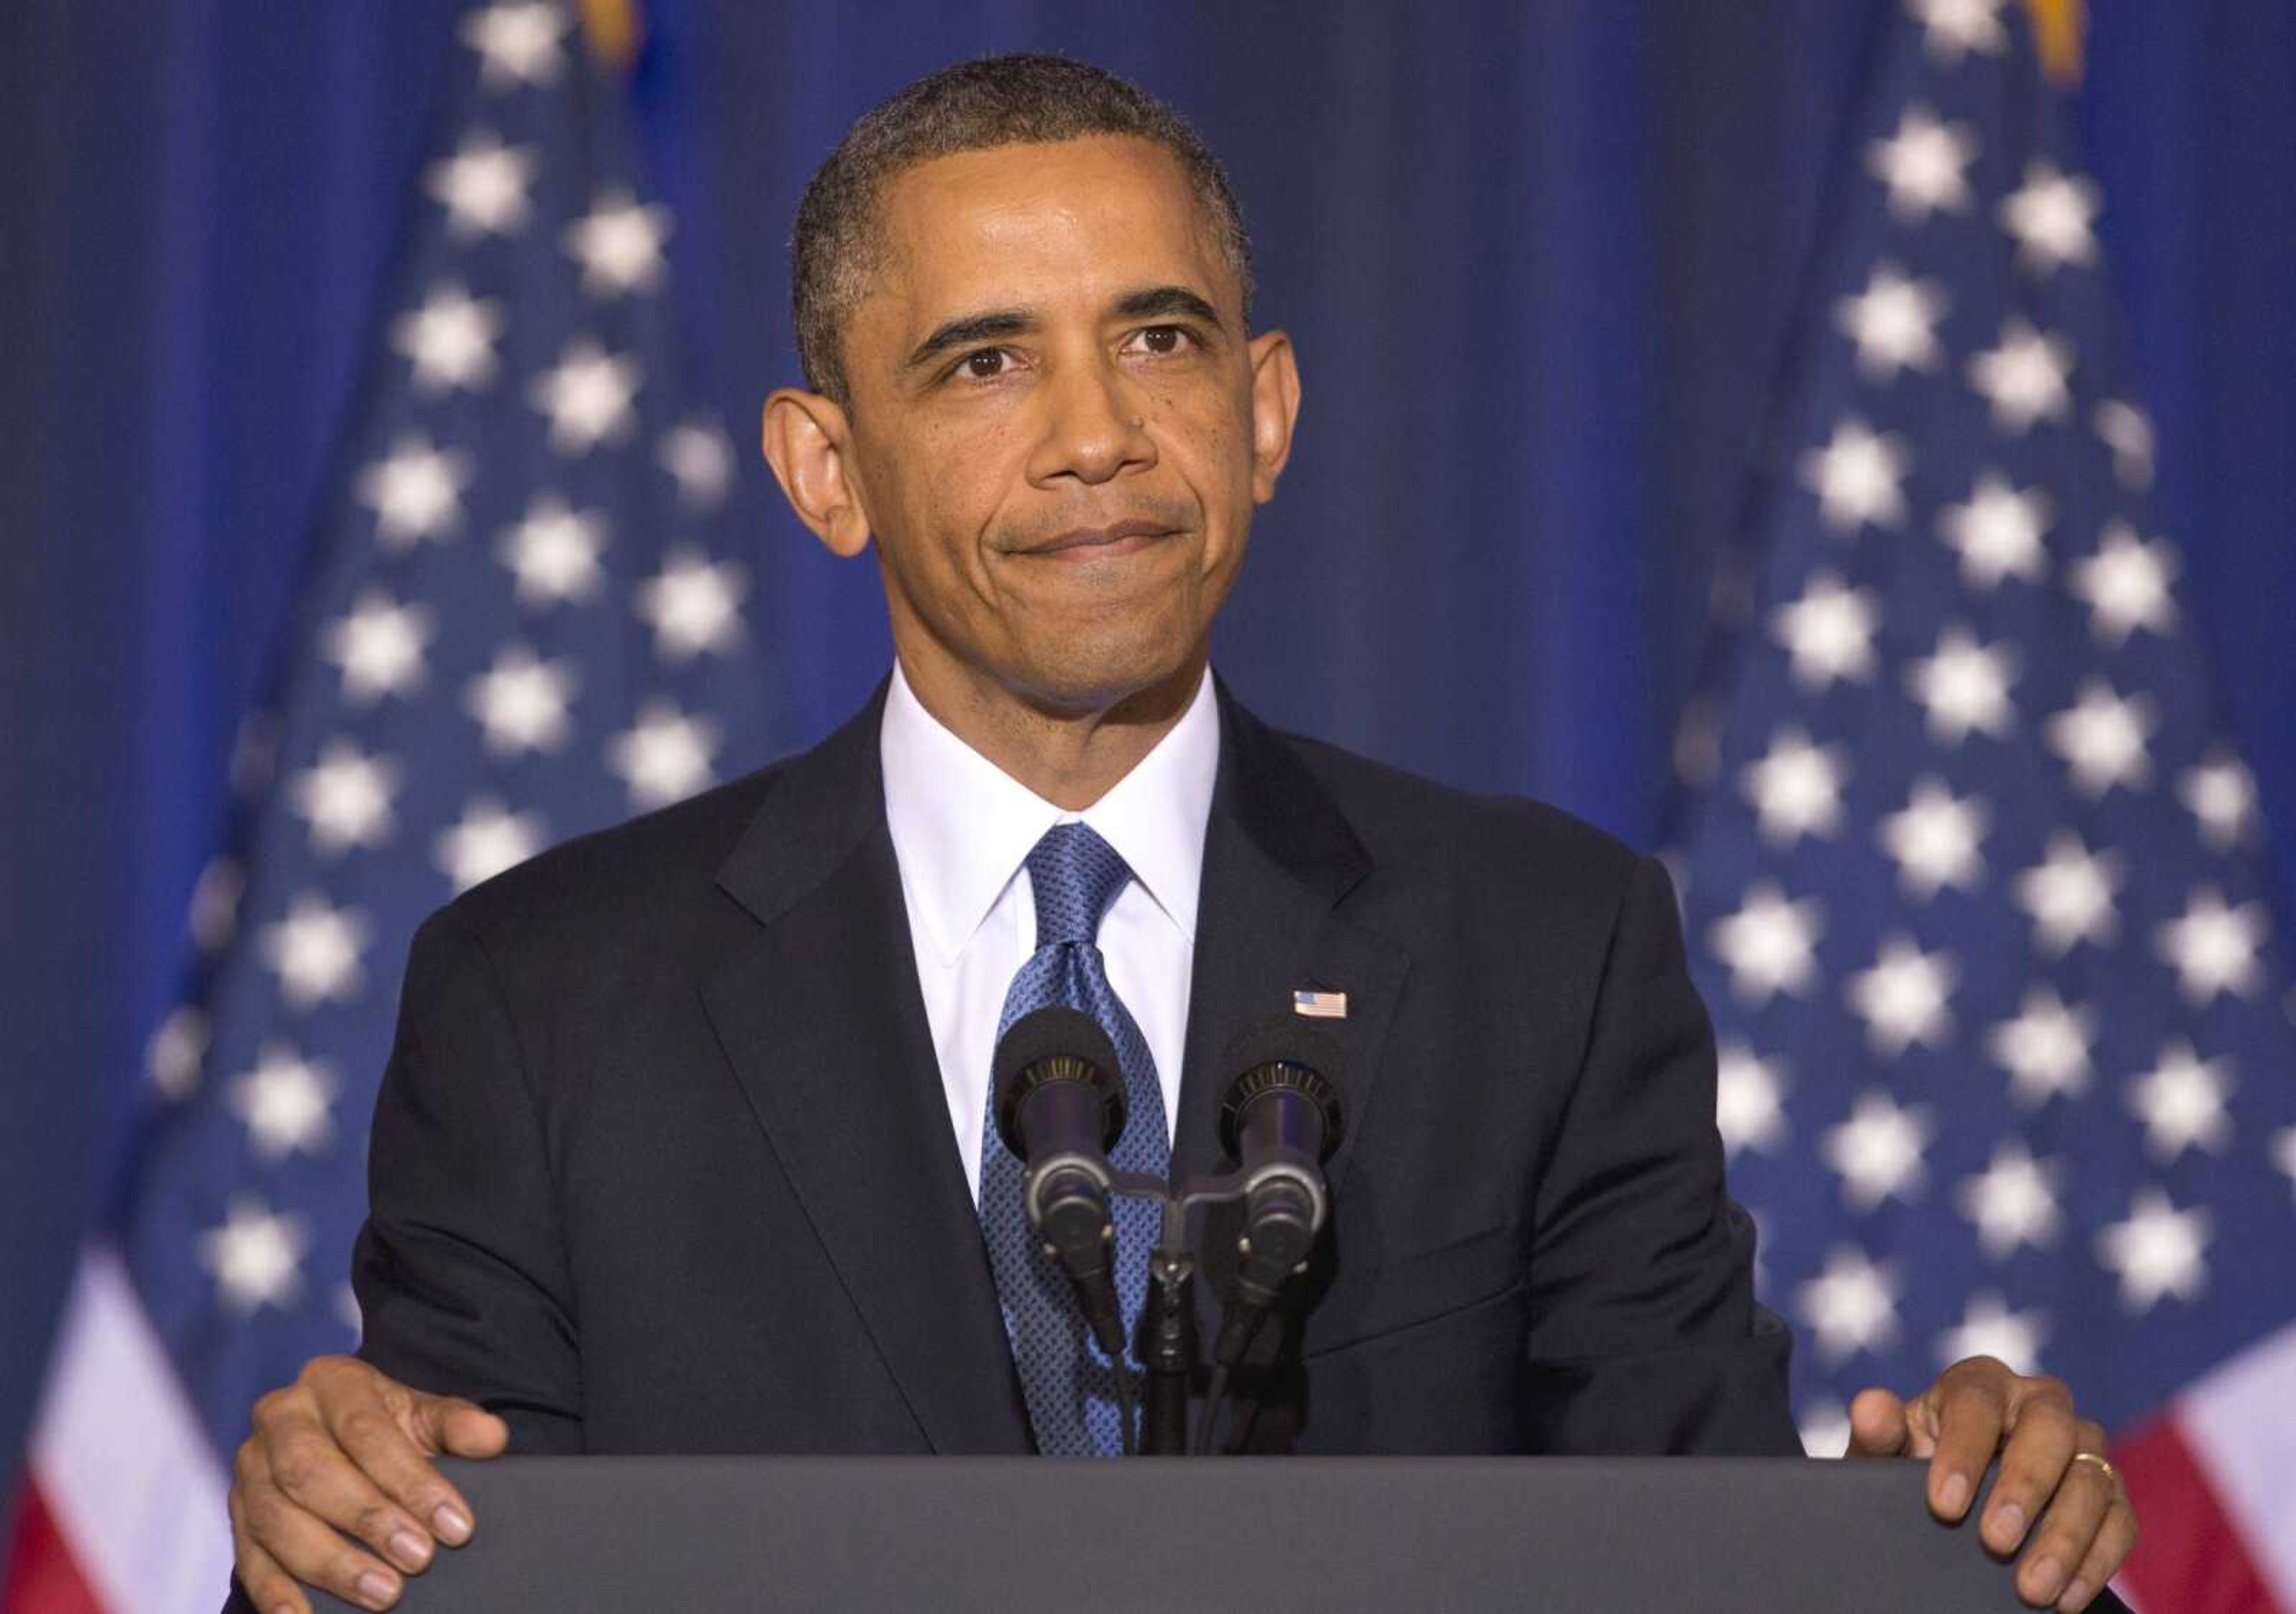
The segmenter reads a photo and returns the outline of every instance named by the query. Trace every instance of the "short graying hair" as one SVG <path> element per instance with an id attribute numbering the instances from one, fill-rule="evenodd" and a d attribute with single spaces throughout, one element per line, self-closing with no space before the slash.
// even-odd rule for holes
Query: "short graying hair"
<path id="1" fill-rule="evenodd" d="M 840 331 L 879 263 L 873 210 L 886 184 L 911 166 L 947 155 L 1013 144 L 1056 143 L 1095 135 L 1131 135 L 1162 145 L 1177 158 L 1213 223 L 1219 245 L 1239 280 L 1248 311 L 1252 288 L 1250 250 L 1241 209 L 1222 165 L 1199 135 L 1170 107 L 1114 73 L 1086 63 L 1047 54 L 1015 53 L 955 64 L 916 81 L 862 116 L 810 180 L 799 208 L 791 244 L 791 293 L 798 355 L 808 385 L 844 405 L 850 401 L 840 346 Z"/>

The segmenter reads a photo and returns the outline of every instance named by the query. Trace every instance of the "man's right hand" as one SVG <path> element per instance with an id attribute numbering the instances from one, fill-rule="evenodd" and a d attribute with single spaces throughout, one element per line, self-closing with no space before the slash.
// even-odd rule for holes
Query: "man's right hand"
<path id="1" fill-rule="evenodd" d="M 253 1432 L 237 1451 L 229 1499 L 238 1576 L 253 1604 L 265 1614 L 311 1614 L 299 1581 L 365 1608 L 381 1610 L 398 1601 L 404 1573 L 418 1573 L 430 1562 L 438 1540 L 459 1545 L 472 1534 L 472 1511 L 429 1460 L 440 1454 L 477 1459 L 499 1455 L 508 1445 L 508 1425 L 470 1401 L 413 1390 L 350 1356 L 324 1356 L 308 1362 L 293 1384 L 266 1394 L 253 1408 Z"/>

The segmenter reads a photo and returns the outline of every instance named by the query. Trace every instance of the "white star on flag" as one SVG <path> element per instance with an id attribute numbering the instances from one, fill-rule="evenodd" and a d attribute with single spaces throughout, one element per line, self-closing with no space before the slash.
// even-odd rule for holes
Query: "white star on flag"
<path id="1" fill-rule="evenodd" d="M 1969 367 L 1971 383 L 1990 404 L 1992 422 L 1997 431 L 2022 437 L 2039 420 L 2063 420 L 2069 412 L 2070 398 L 2068 382 L 2074 361 L 2072 345 L 2061 337 L 2039 332 L 2020 316 L 2011 315 L 2005 324 L 1998 346 L 1973 356 Z"/>
<path id="2" fill-rule="evenodd" d="M 1861 683 L 1872 675 L 1874 660 L 1874 640 L 1880 620 L 1878 600 L 1874 592 L 1848 586 L 1838 573 L 1823 569 L 1814 571 L 1800 598 L 1775 608 L 1771 620 L 1772 636 L 1790 655 L 1793 679 L 1805 688 L 1822 692 L 1838 679 Z"/>
<path id="3" fill-rule="evenodd" d="M 2179 799 L 2194 815 L 2202 838 L 2212 849 L 2222 852 L 2254 840 L 2258 818 L 2257 793 L 2252 775 L 2237 758 L 2220 751 L 2185 773 L 2179 785 Z"/>
<path id="4" fill-rule="evenodd" d="M 1908 278 L 1897 266 L 1886 261 L 1877 264 L 1863 292 L 1841 299 L 1836 307 L 1836 324 L 1857 344 L 1858 369 L 1872 381 L 1886 382 L 1907 367 L 1927 372 L 1939 369 L 1943 359 L 1936 329 L 1950 305 L 1941 283 Z"/>
<path id="5" fill-rule="evenodd" d="M 1877 834 L 1882 845 L 1898 865 L 1900 888 L 1914 902 L 1928 903 L 1948 886 L 1965 892 L 1976 889 L 1986 869 L 1980 848 L 1990 823 L 1990 810 L 1980 797 L 1956 798 L 1942 779 L 1931 774 L 1917 782 L 1905 808 L 1882 818 Z"/>
<path id="6" fill-rule="evenodd" d="M 504 328 L 499 304 L 472 298 L 463 286 L 449 283 L 434 289 L 425 302 L 399 317 L 393 327 L 393 347 L 411 362 L 414 384 L 420 394 L 433 395 L 457 389 L 474 390 L 490 382 L 499 365 L 494 344 Z"/>
<path id="7" fill-rule="evenodd" d="M 530 214 L 529 187 L 536 171 L 536 153 L 529 148 L 510 148 L 488 133 L 475 134 L 453 155 L 435 164 L 426 179 L 426 190 L 447 209 L 449 234 L 463 241 L 487 235 L 512 235 L 523 227 Z"/>
<path id="8" fill-rule="evenodd" d="M 1718 1050 L 1717 1086 L 1717 1126 L 1729 1157 L 1742 1150 L 1767 1151 L 1783 1140 L 1788 1128 L 1782 1102 L 1784 1079 L 1776 1064 L 1759 1059 L 1744 1044 L 1733 1041 Z"/>
<path id="9" fill-rule="evenodd" d="M 2149 418 L 2140 408 L 2123 400 L 2110 399 L 2098 403 L 2093 414 L 2093 429 L 2113 454 L 2116 477 L 2125 487 L 2140 491 L 2150 487 L 2153 473 L 2153 435 Z"/>
<path id="10" fill-rule="evenodd" d="M 637 589 L 635 610 L 653 629 L 657 655 L 672 663 L 684 662 L 704 651 L 724 651 L 740 642 L 743 625 L 737 607 L 748 590 L 742 569 L 732 561 L 713 562 L 698 552 L 679 547 L 665 556 L 662 570 Z"/>
<path id="11" fill-rule="evenodd" d="M 529 751 L 548 753 L 563 745 L 570 731 L 570 709 L 578 684 L 571 661 L 541 660 L 525 644 L 511 644 L 500 651 L 487 672 L 472 680 L 465 692 L 465 709 L 481 725 L 487 750 L 501 757 Z"/>
<path id="12" fill-rule="evenodd" d="M 1829 838 L 1839 832 L 1842 819 L 1841 792 L 1849 771 L 1846 749 L 1812 745 L 1805 731 L 1789 725 L 1774 736 L 1768 754 L 1745 767 L 1740 788 L 1758 814 L 1763 835 L 1774 845 L 1791 848 L 1805 835 Z"/>
<path id="13" fill-rule="evenodd" d="M 288 782 L 288 801 L 306 822 L 314 849 L 324 857 L 337 856 L 353 848 L 378 848 L 387 843 L 393 829 L 392 799 L 399 781 L 399 769 L 390 758 L 365 754 L 348 738 L 329 739 L 315 765 Z"/>
<path id="14" fill-rule="evenodd" d="M 271 1213 L 253 1195 L 235 1195 L 229 1203 L 225 1224 L 202 1233 L 198 1241 L 200 1259 L 215 1278 L 220 1302 L 229 1310 L 244 1317 L 266 1305 L 283 1307 L 298 1298 L 301 1286 L 299 1266 L 310 1239 L 306 1219 L 291 1213 Z"/>
<path id="15" fill-rule="evenodd" d="M 2058 1200 L 2064 1169 L 2057 1160 L 2035 1160 L 2022 1143 L 2013 1139 L 1997 1144 L 1985 1172 L 1963 1180 L 1956 1187 L 1956 1207 L 1977 1226 L 1979 1243 L 1988 1257 L 1997 1261 L 2005 1260 L 2026 1244 L 2043 1250 L 2053 1244 L 2063 1221 Z"/>
<path id="16" fill-rule="evenodd" d="M 1926 709 L 1926 730 L 1935 743 L 1958 747 L 1975 731 L 1998 740 L 2006 736 L 2014 725 L 2014 713 L 2008 692 L 2018 673 L 2017 656 L 2011 643 L 1980 646 L 1964 626 L 1954 623 L 1942 630 L 1933 656 L 1908 663 L 1906 676 L 1906 689 Z"/>
<path id="17" fill-rule="evenodd" d="M 188 929 L 194 945 L 201 954 L 212 954 L 226 945 L 236 932 L 238 906 L 245 887 L 245 871 L 237 859 L 220 854 L 204 865 L 196 881 L 191 900 Z"/>
<path id="18" fill-rule="evenodd" d="M 635 357 L 611 356 L 594 340 L 585 337 L 570 341 L 555 367 L 537 373 L 529 394 L 535 406 L 549 417 L 551 447 L 564 455 L 586 454 L 603 442 L 619 440 L 629 430 L 634 418 L 633 402 L 641 381 L 640 366 Z"/>
<path id="19" fill-rule="evenodd" d="M 2120 1276 L 2120 1300 L 2127 1310 L 2141 1315 L 2169 1295 L 2188 1301 L 2196 1299 L 2207 1285 L 2204 1252 L 2211 1236 L 2211 1219 L 2205 1208 L 2197 1205 L 2181 1211 L 2158 1188 L 2145 1188 L 2136 1194 L 2128 1220 L 2103 1228 L 2095 1240 L 2099 1261 Z"/>
<path id="20" fill-rule="evenodd" d="M 1808 452 L 1803 460 L 1804 480 L 1819 496 L 1821 516 L 1828 527 L 1845 537 L 1854 537 L 1861 526 L 1892 527 L 1901 524 L 1906 512 L 1900 484 L 1911 468 L 1910 454 L 1903 439 L 1893 434 L 1874 432 L 1864 422 L 1852 418 L 1838 422 L 1828 444 Z"/>
<path id="21" fill-rule="evenodd" d="M 2091 264 L 2096 257 L 2096 242 L 2090 228 L 2100 206 L 2097 187 L 2085 179 L 2067 176 L 2044 158 L 2029 164 L 2024 187 L 2005 198 L 1997 211 L 2002 226 L 2019 242 L 2018 263 L 2026 269 L 2046 276 L 2069 263 Z"/>
<path id="22" fill-rule="evenodd" d="M 669 212 L 662 207 L 639 203 L 626 187 L 601 196 L 590 212 L 567 229 L 564 241 L 565 250 L 581 265 L 584 290 L 599 297 L 653 290 L 661 281 L 664 268 L 662 249 L 669 230 Z"/>
<path id="23" fill-rule="evenodd" d="M 1947 949 L 1925 954 L 1912 938 L 1900 933 L 1885 940 L 1874 966 L 1849 978 L 1846 996 L 1851 1007 L 1867 1024 L 1869 1044 L 1876 1053 L 1895 1058 L 1916 1044 L 1941 1048 L 1952 1036 L 1951 995 L 1958 979 L 1959 968 Z"/>
<path id="24" fill-rule="evenodd" d="M 1931 55 L 1948 65 L 1959 63 L 1965 54 L 1996 55 L 2007 50 L 2009 37 L 1998 13 L 2002 0 L 1913 0 L 1912 11 L 1924 29 L 1924 45 Z"/>
<path id="25" fill-rule="evenodd" d="M 2139 790 L 2150 783 L 2152 773 L 2146 742 L 2156 726 L 2152 700 L 2141 693 L 2123 699 L 2101 679 L 2087 679 L 2075 705 L 2052 717 L 2046 727 L 2049 743 L 2068 764 L 2076 786 L 2091 799 L 2100 799 L 2116 786 Z"/>
<path id="26" fill-rule="evenodd" d="M 276 1160 L 296 1151 L 316 1155 L 332 1137 L 328 1108 L 340 1084 L 324 1062 L 303 1060 L 286 1043 L 271 1040 L 265 1042 L 254 1069 L 234 1080 L 229 1102 L 232 1110 L 248 1126 L 250 1145 L 260 1158 Z"/>
<path id="27" fill-rule="evenodd" d="M 279 978 L 283 995 L 291 1008 L 307 1009 L 324 1002 L 350 1000 L 362 983 L 361 954 L 368 931 L 366 921 L 354 910 L 332 906 L 323 894 L 307 889 L 291 900 L 286 917 L 263 930 L 259 942 L 265 961 Z"/>
<path id="28" fill-rule="evenodd" d="M 1788 900 L 1773 881 L 1759 881 L 1748 889 L 1742 907 L 1715 923 L 1709 938 L 1711 949 L 1731 971 L 1733 994 L 1754 1004 L 1766 1004 L 1780 990 L 1797 996 L 1808 992 L 1816 972 L 1815 946 L 1823 927 L 1821 905 L 1816 898 Z"/>
<path id="29" fill-rule="evenodd" d="M 1860 1351 L 1880 1348 L 1896 1339 L 1898 1327 L 1895 1307 L 1902 1290 L 1893 1264 L 1874 1262 L 1854 1246 L 1840 1245 L 1832 1251 L 1820 1275 L 1801 1286 L 1798 1294 L 1800 1314 L 1815 1332 L 1819 1354 L 1829 1362 L 1839 1362 Z"/>
<path id="30" fill-rule="evenodd" d="M 480 55 L 482 82 L 491 88 L 546 84 L 554 79 L 565 61 L 561 45 L 567 21 L 562 6 L 552 0 L 506 0 L 475 12 L 463 20 L 460 32 L 463 41 Z"/>
<path id="31" fill-rule="evenodd" d="M 2177 1039 L 2164 1047 L 2154 1068 L 2128 1085 L 2127 1095 L 2131 1111 L 2144 1124 L 2148 1148 L 2163 1162 L 2173 1162 L 2188 1148 L 2197 1147 L 2210 1152 L 2220 1152 L 2230 1141 L 2230 1119 L 2226 1108 L 2227 1096 L 2234 1084 L 2228 1060 L 2202 1061 L 2188 1040 Z"/>
<path id="32" fill-rule="evenodd" d="M 1935 1136 L 1935 1127 L 1927 1110 L 1918 1106 L 1899 1107 L 1887 1092 L 1877 1089 L 1861 1094 L 1848 1119 L 1825 1133 L 1820 1143 L 1820 1156 L 1842 1179 L 1843 1201 L 1857 1211 L 1869 1211 L 1890 1198 L 1909 1201 L 1918 1195 L 1925 1176 L 1922 1153 Z"/>
<path id="33" fill-rule="evenodd" d="M 659 461 L 677 484 L 679 502 L 688 509 L 705 512 L 714 510 L 723 502 L 734 472 L 733 453 L 723 430 L 712 422 L 699 420 L 684 422 L 665 432 L 659 447 Z"/>
<path id="34" fill-rule="evenodd" d="M 496 796 L 483 795 L 468 803 L 460 820 L 439 833 L 434 847 L 437 866 L 448 876 L 458 894 L 535 856 L 547 841 L 546 830 L 538 814 L 512 812 Z"/>
<path id="35" fill-rule="evenodd" d="M 612 737 L 607 747 L 607 765 L 627 783 L 634 808 L 644 811 L 676 801 L 711 782 L 711 761 L 718 741 L 717 725 L 704 718 L 685 717 L 666 700 L 649 701 L 632 728 Z"/>
<path id="36" fill-rule="evenodd" d="M 2054 987 L 2044 984 L 2027 987 L 2018 1017 L 1994 1027 L 1986 1037 L 1988 1055 L 2010 1073 L 2012 1098 L 2023 1109 L 2034 1110 L 2053 1096 L 2076 1096 L 2087 1089 L 2091 1075 L 2091 1057 L 2098 1020 L 2092 1009 L 2066 1005 Z"/>
<path id="37" fill-rule="evenodd" d="M 357 487 L 358 497 L 376 512 L 378 539 L 388 551 L 405 551 L 423 539 L 441 539 L 454 531 L 461 520 L 461 494 L 470 482 L 472 470 L 470 455 L 459 448 L 439 448 L 425 436 L 416 431 L 402 436 L 385 457 L 368 465 L 361 472 Z"/>
<path id="38" fill-rule="evenodd" d="M 2273 1159 L 2278 1168 L 2291 1178 L 2292 1189 L 2296 1189 L 2296 1125 L 2280 1131 L 2272 1141 L 2271 1148 Z"/>
<path id="39" fill-rule="evenodd" d="M 2069 569 L 2069 587 L 2090 607 L 2092 629 L 2098 639 L 2117 648 L 2138 627 L 2164 636 L 2175 629 L 2177 618 L 2170 586 L 2179 569 L 2173 547 L 2166 540 L 2146 543 L 2124 523 L 2115 522 L 2104 528 L 2096 553 L 2074 563 Z"/>
<path id="40" fill-rule="evenodd" d="M 208 1017 L 193 1004 L 180 1004 L 171 1011 L 149 1039 L 146 1050 L 146 1073 L 155 1088 L 169 1101 L 182 1101 L 198 1089 L 211 1035 Z"/>
<path id="41" fill-rule="evenodd" d="M 426 606 L 398 604 L 379 588 L 364 589 L 349 612 L 327 626 L 320 640 L 321 654 L 340 669 L 342 695 L 351 705 L 366 706 L 383 697 L 408 695 L 424 683 L 424 654 L 434 635 L 434 617 Z"/>
<path id="42" fill-rule="evenodd" d="M 1962 212 L 1971 207 L 1972 196 L 1966 172 L 1979 152 L 1975 134 L 1965 125 L 1942 123 L 1929 108 L 1915 105 L 1907 109 L 1892 137 L 1874 143 L 1868 151 L 1868 169 L 1888 187 L 1890 212 L 1906 224 L 1922 224 L 1932 211 Z"/>
<path id="43" fill-rule="evenodd" d="M 2116 850 L 2090 853 L 2076 833 L 2062 829 L 2052 832 L 2043 863 L 2020 873 L 2015 883 L 2015 900 L 2034 920 L 2036 949 L 2053 958 L 2062 957 L 2081 941 L 2107 944 L 2118 934 L 2118 920 L 2114 899 L 2121 886 L 2123 860 Z"/>
<path id="44" fill-rule="evenodd" d="M 1961 1324 L 1938 1337 L 1935 1348 L 1936 1359 L 1941 1367 L 1972 1357 L 1990 1356 L 2000 1361 L 2013 1372 L 2029 1375 L 2039 1370 L 2041 1346 L 2047 1334 L 2044 1315 L 2038 1310 L 2017 1312 L 2008 1309 L 1999 1293 L 1987 1291 L 1970 1296 Z"/>
<path id="45" fill-rule="evenodd" d="M 1967 503 L 1945 508 L 1938 518 L 1941 537 L 1960 555 L 1962 578 L 1971 587 L 1990 591 L 2008 577 L 2038 583 L 2046 574 L 2048 561 L 2043 538 L 2053 520 L 2052 502 L 2042 489 L 2018 490 L 1996 471 L 1980 472 Z"/>
<path id="46" fill-rule="evenodd" d="M 599 512 L 573 511 L 556 493 L 541 493 L 534 496 L 522 520 L 502 536 L 497 553 L 516 580 L 515 595 L 521 605 L 541 607 L 586 602 L 595 594 L 603 577 L 598 559 L 606 541 L 605 521 Z"/>
<path id="47" fill-rule="evenodd" d="M 2182 992 L 2195 1006 L 2205 1007 L 2226 991 L 2245 998 L 2258 988 L 2261 949 L 2269 926 L 2260 902 L 2230 907 L 2216 888 L 2203 887 L 2190 894 L 2184 914 L 2159 929 L 2155 935 L 2161 956 L 2177 970 Z"/>

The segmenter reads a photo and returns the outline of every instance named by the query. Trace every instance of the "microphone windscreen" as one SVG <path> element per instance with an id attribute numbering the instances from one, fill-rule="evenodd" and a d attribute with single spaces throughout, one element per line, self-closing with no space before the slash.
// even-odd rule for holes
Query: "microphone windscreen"
<path id="1" fill-rule="evenodd" d="M 995 1090 L 1002 1096 L 1022 1070 L 1045 1057 L 1065 1054 L 1091 1064 L 1121 1086 L 1122 1077 L 1118 1055 L 1107 1033 L 1094 1017 L 1070 1007 L 1049 1006 L 1031 1012 L 1015 1022 L 998 1041 L 991 1065 Z"/>
<path id="2" fill-rule="evenodd" d="M 1097 1118 L 1098 1147 L 1111 1150 L 1121 1134 L 1126 1114 L 1124 1077 L 1113 1043 L 1097 1020 L 1071 1007 L 1050 1006 L 1032 1012 L 1013 1024 L 999 1042 L 992 1061 L 994 1112 L 1000 1135 L 1011 1152 L 1025 1159 L 1030 1156 L 1029 1142 L 1023 1135 L 1021 1107 L 1025 1095 L 1047 1087 L 1066 1090 L 1073 1105 L 1087 1090 L 1092 1097 L 1081 1100 Z"/>
<path id="3" fill-rule="evenodd" d="M 1291 1089 L 1313 1102 L 1322 1118 L 1321 1155 L 1327 1159 L 1337 1144 L 1344 1126 L 1341 1091 L 1341 1052 L 1336 1036 L 1295 1015 L 1274 1016 L 1244 1027 L 1228 1043 L 1221 1063 L 1227 1080 L 1222 1095 L 1218 1124 L 1221 1146 L 1229 1159 L 1241 1159 L 1242 1112 L 1253 1100 L 1275 1088 Z"/>
<path id="4" fill-rule="evenodd" d="M 1231 1038 L 1222 1056 L 1220 1069 L 1228 1079 L 1261 1066 L 1280 1061 L 1310 1068 L 1335 1087 L 1342 1084 L 1341 1056 L 1338 1040 L 1326 1030 L 1293 1013 L 1283 1013 L 1247 1025 Z"/>

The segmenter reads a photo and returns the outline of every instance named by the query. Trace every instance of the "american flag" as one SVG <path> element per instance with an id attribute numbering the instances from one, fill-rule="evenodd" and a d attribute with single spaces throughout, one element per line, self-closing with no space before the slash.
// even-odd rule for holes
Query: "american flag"
<path id="1" fill-rule="evenodd" d="M 379 322 L 372 381 L 320 531 L 273 718 L 251 725 L 236 763 L 246 802 L 234 846 L 201 878 L 191 922 L 197 962 L 184 1001 L 152 1042 L 148 1107 L 117 1211 L 83 1263 L 34 1438 L 29 1499 L 19 1528 L 10 1614 L 84 1609 L 213 1610 L 228 1585 L 227 1464 L 258 1393 L 291 1380 L 308 1357 L 355 1346 L 360 1324 L 344 1278 L 364 1206 L 366 1127 L 390 1041 L 401 960 L 419 920 L 456 893 L 559 840 L 663 804 L 764 760 L 770 687 L 731 519 L 738 487 L 726 433 L 678 390 L 664 284 L 668 216 L 642 198 L 622 123 L 622 85 L 593 70 L 570 9 L 554 0 L 508 0 L 463 11 L 441 128 L 410 204 L 399 291 Z"/>
<path id="2" fill-rule="evenodd" d="M 1745 552 L 1719 592 L 1725 651 L 1683 736 L 1682 763 L 1701 784 L 1684 839 L 1686 925 L 1721 1046 L 1719 1116 L 1734 1187 L 1761 1226 L 1764 1297 L 1798 1325 L 1794 1396 L 1813 1451 L 1842 1448 L 1848 1397 L 1866 1384 L 1919 1389 L 1948 1360 L 1980 1353 L 2060 1375 L 2109 1430 L 2146 1534 L 2120 1584 L 2152 1609 L 2267 1609 L 2296 1600 L 2296 1006 L 2268 905 L 2254 785 L 2223 731 L 2195 622 L 2177 597 L 2178 553 L 2147 507 L 2151 434 L 2117 376 L 2111 288 L 2094 229 L 2102 198 L 2079 165 L 2017 9 L 1996 0 L 1914 0 L 1893 11 L 1839 184 Z"/>

